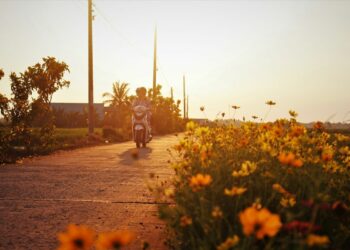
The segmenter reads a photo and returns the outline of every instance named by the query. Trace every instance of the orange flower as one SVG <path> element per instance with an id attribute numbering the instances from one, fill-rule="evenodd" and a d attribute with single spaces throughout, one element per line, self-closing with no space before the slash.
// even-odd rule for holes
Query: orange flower
<path id="1" fill-rule="evenodd" d="M 222 218 L 223 214 L 222 210 L 219 208 L 221 207 L 215 206 L 213 209 L 211 214 L 213 218 Z"/>
<path id="2" fill-rule="evenodd" d="M 279 154 L 278 159 L 280 162 L 281 163 L 285 165 L 289 165 L 295 158 L 295 155 L 292 153 L 287 153 L 283 152 Z"/>
<path id="3" fill-rule="evenodd" d="M 193 191 L 197 191 L 204 187 L 205 187 L 211 184 L 212 180 L 212 178 L 211 176 L 206 174 L 204 175 L 199 173 L 195 176 L 192 176 L 190 180 L 190 184 L 189 184 Z"/>
<path id="4" fill-rule="evenodd" d="M 333 159 L 333 155 L 334 155 L 333 151 L 329 149 L 325 149 L 325 151 L 324 149 L 321 155 L 322 160 L 326 162 L 327 162 Z"/>
<path id="5" fill-rule="evenodd" d="M 285 165 L 289 165 L 293 166 L 297 168 L 301 167 L 303 164 L 303 163 L 300 159 L 296 159 L 296 157 L 293 153 L 289 152 L 287 153 L 283 152 L 279 154 L 278 159 L 280 162 L 281 163 Z"/>
<path id="6" fill-rule="evenodd" d="M 96 246 L 97 250 L 114 250 L 119 249 L 123 246 L 128 245 L 135 237 L 133 233 L 129 231 L 112 231 L 114 232 L 110 232 L 102 233 L 100 234 L 96 243 Z"/>
<path id="7" fill-rule="evenodd" d="M 275 135 L 275 136 L 279 137 L 283 135 L 283 127 L 279 126 L 277 126 L 273 127 L 273 130 L 272 130 Z"/>
<path id="8" fill-rule="evenodd" d="M 262 239 L 266 236 L 272 237 L 276 235 L 279 231 L 282 225 L 280 220 L 280 216 L 276 214 L 272 214 L 269 210 L 265 208 L 258 210 L 253 207 L 249 207 L 239 214 L 239 218 L 241 223 L 243 227 L 243 233 L 248 236 L 248 235 L 255 234 L 256 239 Z"/>
<path id="9" fill-rule="evenodd" d="M 296 160 L 292 161 L 291 165 L 294 167 L 299 168 L 303 165 L 303 162 L 299 159 L 294 159 Z"/>
<path id="10" fill-rule="evenodd" d="M 246 192 L 247 190 L 247 188 L 239 187 L 233 187 L 230 189 L 225 188 L 224 193 L 225 195 L 232 196 L 238 196 Z"/>
<path id="11" fill-rule="evenodd" d="M 318 121 L 315 123 L 314 122 L 313 129 L 314 129 L 318 131 L 320 131 L 324 130 L 324 126 L 322 122 Z"/>
<path id="12" fill-rule="evenodd" d="M 307 237 L 306 242 L 308 245 L 309 246 L 321 246 L 326 245 L 330 243 L 328 236 L 321 236 L 313 234 L 311 234 Z"/>
<path id="13" fill-rule="evenodd" d="M 194 145 L 193 143 L 192 149 L 194 153 L 198 153 L 200 148 L 199 144 L 195 143 Z"/>
<path id="14" fill-rule="evenodd" d="M 68 227 L 66 232 L 60 233 L 59 232 L 58 237 L 60 244 L 58 250 L 85 250 L 90 249 L 93 245 L 95 238 L 96 235 L 94 231 L 85 226 L 80 226 L 72 224 L 71 223 Z"/>
<path id="15" fill-rule="evenodd" d="M 293 137 L 297 137 L 304 134 L 305 132 L 305 128 L 302 126 L 292 126 L 291 128 L 290 135 Z"/>
<path id="16" fill-rule="evenodd" d="M 180 226 L 182 227 L 186 227 L 192 224 L 192 218 L 188 216 L 182 216 L 180 219 Z"/>

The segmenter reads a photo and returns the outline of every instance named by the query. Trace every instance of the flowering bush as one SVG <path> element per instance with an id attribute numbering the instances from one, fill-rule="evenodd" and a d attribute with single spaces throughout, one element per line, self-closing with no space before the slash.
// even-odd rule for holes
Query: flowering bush
<path id="1" fill-rule="evenodd" d="M 345 249 L 350 245 L 350 184 L 350 137 L 340 134 L 326 133 L 321 122 L 316 123 L 313 129 L 308 130 L 296 121 L 296 112 L 290 111 L 290 120 L 282 119 L 274 122 L 258 123 L 244 122 L 240 126 L 216 124 L 210 127 L 202 127 L 192 123 L 187 124 L 187 131 L 185 135 L 174 148 L 176 153 L 172 165 L 176 174 L 170 182 L 162 182 L 156 190 L 160 201 L 173 201 L 167 204 L 163 202 L 159 209 L 161 218 L 166 221 L 170 229 L 170 245 L 176 249 L 216 249 L 220 250 L 233 248 L 242 249 L 304 249 L 310 247 Z"/>

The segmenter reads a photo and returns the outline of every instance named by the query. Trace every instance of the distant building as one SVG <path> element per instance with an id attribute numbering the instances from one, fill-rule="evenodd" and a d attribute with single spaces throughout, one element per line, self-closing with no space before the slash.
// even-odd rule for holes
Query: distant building
<path id="1" fill-rule="evenodd" d="M 51 103 L 51 107 L 54 109 L 59 110 L 63 110 L 66 112 L 71 112 L 88 113 L 88 104 L 86 103 Z M 102 103 L 95 103 L 94 105 L 94 109 L 96 113 L 100 117 L 98 118 L 103 119 L 105 110 L 104 104 Z"/>
<path id="2" fill-rule="evenodd" d="M 208 119 L 200 118 L 190 118 L 189 120 L 199 124 L 200 125 L 205 125 L 209 123 L 209 120 Z"/>

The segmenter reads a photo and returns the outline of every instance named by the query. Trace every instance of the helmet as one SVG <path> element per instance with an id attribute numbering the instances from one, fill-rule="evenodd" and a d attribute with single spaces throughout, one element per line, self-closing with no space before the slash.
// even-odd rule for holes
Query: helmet
<path id="1" fill-rule="evenodd" d="M 145 97 L 147 92 L 146 88 L 145 87 L 141 87 L 136 89 L 136 93 L 138 97 Z"/>

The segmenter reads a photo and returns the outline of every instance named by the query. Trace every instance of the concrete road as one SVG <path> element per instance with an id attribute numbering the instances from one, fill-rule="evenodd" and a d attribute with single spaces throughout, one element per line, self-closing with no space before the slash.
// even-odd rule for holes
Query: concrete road
<path id="1" fill-rule="evenodd" d="M 156 180 L 163 180 L 171 177 L 172 171 L 167 162 L 170 157 L 167 149 L 177 142 L 177 137 L 172 135 L 154 139 L 146 149 L 140 149 L 138 153 L 139 159 L 135 160 L 132 155 L 135 144 L 130 142 L 118 144 L 78 149 L 70 151 L 59 152 L 52 155 L 26 159 L 20 164 L 0 166 L 0 249 L 12 250 L 17 249 L 56 249 L 58 245 L 56 233 L 64 230 L 69 223 L 83 224 L 91 227 L 100 232 L 116 229 L 126 229 L 136 232 L 137 238 L 128 249 L 141 249 L 142 240 L 151 243 L 151 249 L 166 249 L 164 244 L 165 236 L 164 224 L 157 218 L 157 206 L 146 185 Z M 151 179 L 149 174 L 155 174 L 156 178 Z"/>

